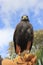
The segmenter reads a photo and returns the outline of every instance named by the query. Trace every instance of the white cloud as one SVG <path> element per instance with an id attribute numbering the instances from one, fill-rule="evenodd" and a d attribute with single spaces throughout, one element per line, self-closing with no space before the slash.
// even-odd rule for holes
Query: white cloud
<path id="1" fill-rule="evenodd" d="M 22 8 L 26 9 L 25 10 L 29 8 L 31 9 L 33 7 L 37 4 L 38 0 L 1 0 L 2 10 L 6 12 L 9 12 L 7 11 L 11 12 L 8 10 L 14 10 L 14 11 L 18 10 Z"/>
<path id="2" fill-rule="evenodd" d="M 0 47 L 3 47 L 4 45 L 8 45 L 9 42 L 13 40 L 13 36 L 14 30 L 12 29 L 1 29 L 0 32 Z"/>
<path id="3" fill-rule="evenodd" d="M 43 10 L 43 0 L 39 0 L 41 1 L 38 1 L 36 5 L 34 10 L 35 16 L 39 15 L 40 14 L 40 10 Z"/>
<path id="4" fill-rule="evenodd" d="M 9 42 L 13 41 L 13 39 L 14 29 L 8 28 L 3 28 L 5 29 L 0 29 L 0 53 L 4 59 L 5 56 L 6 58 L 8 51 L 7 53 L 8 48 L 7 48 L 9 44 Z"/>
<path id="5" fill-rule="evenodd" d="M 43 22 L 39 19 L 38 18 L 38 23 L 42 26 L 43 26 Z"/>
<path id="6" fill-rule="evenodd" d="M 23 13 L 25 14 L 28 9 L 28 14 L 29 12 L 29 10 L 33 10 L 35 12 L 39 11 L 39 9 L 43 9 L 43 0 L 1 0 L 0 2 L 2 7 L 2 11 L 0 12 L 4 12 L 7 13 L 7 14 L 11 12 L 13 12 L 17 13 L 15 12 L 21 9 L 23 9 Z"/>
<path id="7" fill-rule="evenodd" d="M 40 9 L 43 9 L 43 0 L 0 0 L 0 8 L 1 6 L 0 11 L 1 17 L 5 25 L 5 27 L 10 27 L 10 21 L 11 17 L 10 16 L 12 15 L 10 15 L 13 11 L 16 15 L 17 14 L 16 11 L 19 11 L 21 8 L 22 11 L 20 15 L 20 16 L 24 14 L 29 14 L 29 12 L 30 10 L 34 12 L 34 16 L 35 16 L 39 15 L 40 11 Z"/>
<path id="8" fill-rule="evenodd" d="M 10 15 L 13 11 L 16 15 L 17 14 L 16 11 L 20 11 L 18 10 L 22 9 L 22 11 L 20 15 L 21 16 L 24 14 L 29 14 L 30 9 L 32 12 L 33 10 L 35 17 L 38 13 L 39 14 L 40 9 L 43 9 L 43 0 L 38 1 L 40 0 L 0 0 L 0 15 L 5 25 L 5 27 L 11 27 L 10 24 L 11 15 Z"/>

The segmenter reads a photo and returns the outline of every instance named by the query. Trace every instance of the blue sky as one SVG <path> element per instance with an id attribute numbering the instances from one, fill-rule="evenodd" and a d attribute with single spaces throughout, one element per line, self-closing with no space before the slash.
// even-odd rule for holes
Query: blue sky
<path id="1" fill-rule="evenodd" d="M 7 51 L 9 42 L 13 40 L 13 34 L 16 26 L 20 21 L 22 15 L 28 15 L 30 21 L 33 26 L 34 30 L 38 30 L 42 29 L 43 31 L 43 0 L 0 0 L 0 55 L 2 55 L 2 57 L 6 57 L 7 55 Z"/>

